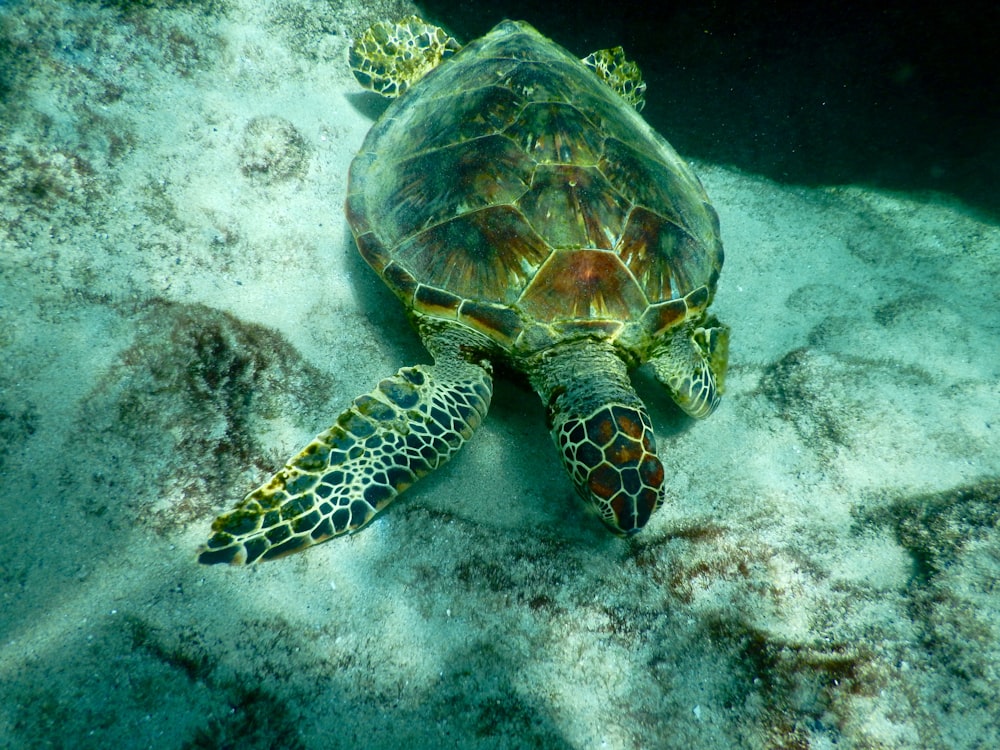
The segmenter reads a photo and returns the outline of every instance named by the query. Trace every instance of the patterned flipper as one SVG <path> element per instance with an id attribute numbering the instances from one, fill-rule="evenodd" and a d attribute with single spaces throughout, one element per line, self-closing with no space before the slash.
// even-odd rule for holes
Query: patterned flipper
<path id="1" fill-rule="evenodd" d="M 398 97 L 431 70 L 458 51 L 460 45 L 443 30 L 430 24 L 415 16 L 410 16 L 397 23 L 381 22 L 374 24 L 356 40 L 349 51 L 349 64 L 357 80 L 362 86 L 388 98 Z"/>
<path id="2" fill-rule="evenodd" d="M 375 390 L 356 399 L 331 428 L 319 435 L 267 483 L 250 493 L 237 508 L 218 517 L 212 525 L 213 534 L 199 555 L 199 562 L 243 564 L 280 557 L 345 533 L 358 530 L 418 479 L 446 462 L 468 439 L 487 413 L 492 393 L 492 377 L 485 367 L 449 357 L 431 366 L 408 367 L 379 383 Z"/>
<path id="3" fill-rule="evenodd" d="M 702 324 L 678 328 L 662 349 L 650 359 L 656 377 L 668 390 L 674 400 L 689 416 L 700 419 L 709 416 L 718 405 L 723 391 L 724 378 L 728 362 L 729 329 L 710 316 Z"/>
<path id="4" fill-rule="evenodd" d="M 644 96 L 646 85 L 642 78 L 640 70 L 636 63 L 626 58 L 622 47 L 618 47 L 596 51 L 581 60 L 585 65 L 593 70 L 599 77 L 628 103 L 638 111 L 642 111 L 645 104 Z"/>

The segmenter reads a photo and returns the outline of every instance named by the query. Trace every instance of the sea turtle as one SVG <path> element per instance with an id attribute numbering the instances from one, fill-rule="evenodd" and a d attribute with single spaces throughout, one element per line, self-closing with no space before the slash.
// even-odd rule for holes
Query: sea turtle
<path id="1" fill-rule="evenodd" d="M 274 558 L 362 527 L 419 478 L 448 461 L 485 418 L 492 395 L 492 361 L 522 372 L 547 408 L 548 425 L 573 485 L 612 531 L 626 536 L 640 530 L 664 499 L 664 474 L 649 417 L 629 380 L 628 369 L 646 361 L 680 407 L 693 417 L 705 417 L 717 406 L 727 359 L 728 329 L 708 314 L 723 261 L 717 217 L 698 178 L 667 142 L 640 117 L 644 87 L 637 67 L 617 47 L 578 60 L 527 24 L 506 21 L 463 49 L 441 29 L 412 16 L 398 23 L 377 23 L 354 43 L 349 62 L 360 83 L 394 100 L 371 129 L 350 169 L 346 214 L 362 256 L 402 301 L 435 363 L 404 368 L 358 399 L 279 473 L 214 522 L 200 562 L 248 563 Z"/>

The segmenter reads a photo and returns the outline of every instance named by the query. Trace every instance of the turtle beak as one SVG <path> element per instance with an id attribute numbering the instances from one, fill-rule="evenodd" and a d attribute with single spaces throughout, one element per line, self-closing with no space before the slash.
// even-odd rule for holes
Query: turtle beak
<path id="1" fill-rule="evenodd" d="M 629 529 L 623 529 L 616 523 L 608 520 L 598 513 L 598 516 L 605 527 L 611 534 L 621 538 L 628 538 L 634 536 L 639 533 L 643 528 L 639 526 L 635 526 Z"/>

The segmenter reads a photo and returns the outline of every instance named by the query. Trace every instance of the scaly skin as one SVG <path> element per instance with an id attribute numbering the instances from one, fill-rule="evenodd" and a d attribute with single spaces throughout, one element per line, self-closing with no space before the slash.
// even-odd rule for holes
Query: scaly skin
<path id="1" fill-rule="evenodd" d="M 656 377 L 667 389 L 673 399 L 689 416 L 700 419 L 709 416 L 719 404 L 723 388 L 723 381 L 728 362 L 729 329 L 710 315 L 701 325 L 690 324 L 676 328 L 661 344 L 650 359 Z"/>
<path id="2" fill-rule="evenodd" d="M 401 95 L 412 85 L 459 49 L 458 43 L 441 29 L 433 26 L 414 16 L 409 16 L 396 23 L 380 22 L 373 25 L 356 40 L 349 51 L 349 64 L 357 80 L 365 87 L 388 98 L 394 98 Z"/>
<path id="3" fill-rule="evenodd" d="M 530 369 L 531 382 L 547 406 L 550 430 L 566 469 L 579 493 L 593 508 L 604 523 L 615 533 L 629 535 L 640 530 L 664 499 L 664 469 L 656 454 L 655 436 L 644 406 L 629 381 L 626 367 L 609 342 L 587 340 L 554 347 L 537 356 Z"/>
<path id="4" fill-rule="evenodd" d="M 265 484 L 247 495 L 237 508 L 217 518 L 212 526 L 213 534 L 199 555 L 199 562 L 243 564 L 272 559 L 300 550 L 333 537 L 360 529 L 419 478 L 447 462 L 469 438 L 486 415 L 493 392 L 489 365 L 469 363 L 458 357 L 459 347 L 444 348 L 433 364 L 407 367 L 381 382 L 372 392 L 357 398 L 332 427 L 322 433 Z"/>

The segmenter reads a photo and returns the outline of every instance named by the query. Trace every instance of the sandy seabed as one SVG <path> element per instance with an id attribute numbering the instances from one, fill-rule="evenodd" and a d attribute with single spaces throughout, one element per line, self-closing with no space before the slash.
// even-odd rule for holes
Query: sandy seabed
<path id="1" fill-rule="evenodd" d="M 457 459 L 415 487 L 362 533 L 251 569 L 199 566 L 194 559 L 212 520 L 327 425 L 350 400 L 402 365 L 427 360 L 400 307 L 355 253 L 342 210 L 347 168 L 378 107 L 358 89 L 343 63 L 348 38 L 380 16 L 379 8 L 285 0 L 110 4 L 21 0 L 0 3 L 0 507 L 0 748 L 880 748 L 963 749 L 1000 747 L 1000 357 L 1000 230 L 948 200 L 852 188 L 795 189 L 708 164 L 695 165 L 721 215 L 727 260 L 713 310 L 732 326 L 732 365 L 722 408 L 703 424 L 686 420 L 643 372 L 636 376 L 657 428 L 672 500 L 642 534 L 626 542 L 612 537 L 584 513 L 558 463 L 537 400 L 518 386 L 500 383 L 489 420 Z"/>

